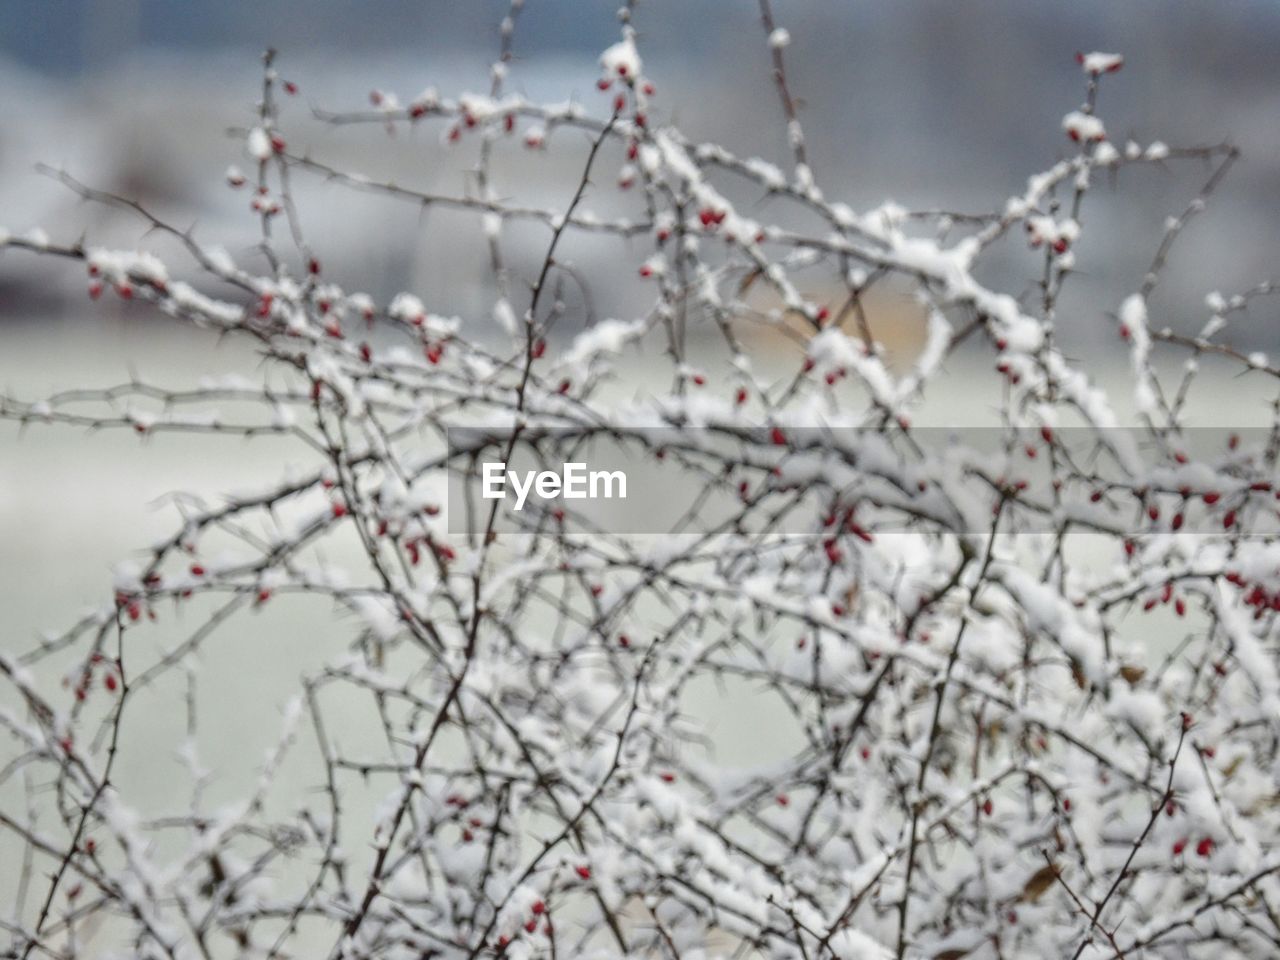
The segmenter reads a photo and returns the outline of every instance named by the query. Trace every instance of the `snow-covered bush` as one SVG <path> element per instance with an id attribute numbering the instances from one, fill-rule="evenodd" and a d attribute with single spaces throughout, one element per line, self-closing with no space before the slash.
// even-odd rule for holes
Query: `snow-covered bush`
<path id="1" fill-rule="evenodd" d="M 184 244 L 190 264 L 29 234 L 2 236 L 10 256 L 61 257 L 88 269 L 88 292 L 252 343 L 267 364 L 235 380 L 178 391 L 141 383 L 0 404 L 9 421 L 125 428 L 156 442 L 172 431 L 278 435 L 301 443 L 313 464 L 252 496 L 184 501 L 173 533 L 117 577 L 109 603 L 33 648 L 2 653 L 0 819 L 23 896 L 3 920 L 11 957 L 956 957 L 1265 957 L 1280 953 L 1280 686 L 1276 662 L 1280 577 L 1273 481 L 1280 434 L 1226 434 L 1193 452 L 1185 412 L 1201 359 L 1276 378 L 1280 366 L 1229 344 L 1230 323 L 1271 286 L 1207 299 L 1205 328 L 1190 336 L 1163 327 L 1155 297 L 1171 248 L 1237 157 L 1234 148 L 1112 142 L 1097 103 L 1121 57 L 1079 56 L 1085 102 L 1041 119 L 1064 130 L 1064 155 L 987 216 L 850 208 L 815 181 L 785 64 L 797 48 L 762 0 L 762 53 L 772 68 L 791 152 L 780 165 L 697 141 L 668 122 L 681 96 L 650 84 L 627 5 L 618 42 L 599 57 L 599 102 L 540 104 L 508 91 L 516 0 L 487 93 L 372 94 L 373 109 L 317 115 L 325 123 L 427 128 L 477 156 L 474 193 L 440 197 L 337 169 L 298 140 L 305 118 L 268 54 L 260 104 L 226 179 L 261 225 L 261 248 L 241 258 L 65 172 L 67 186 Z M 351 626 L 351 652 L 300 678 L 254 790 L 233 804 L 204 804 L 195 736 L 190 743 L 191 805 L 156 814 L 114 767 L 133 723 L 181 723 L 224 631 L 285 593 L 333 605 Z M 501 532 L 496 501 L 461 526 L 442 492 L 483 453 L 442 442 L 459 425 L 491 430 L 503 455 L 534 439 L 549 462 L 566 462 L 579 441 L 602 434 L 645 450 L 684 482 L 737 498 L 735 522 L 658 537 L 584 528 L 572 507 L 528 511 L 530 534 Z M 471 215 L 492 259 L 492 304 L 476 317 L 432 313 L 432 291 L 361 293 L 332 283 L 290 185 L 307 176 Z M 1152 269 L 1096 321 L 1131 359 L 1135 421 L 1124 423 L 1087 371 L 1054 344 L 1060 302 L 1107 174 L 1182 163 L 1208 171 L 1202 189 L 1153 242 Z M 614 247 L 616 270 L 652 286 L 651 307 L 566 337 L 561 239 L 577 233 Z M 718 763 L 697 711 L 719 682 L 785 708 L 794 750 L 744 771 Z M 1002 386 L 987 437 L 923 438 L 910 417 L 964 347 Z M 493 176 L 495 154 L 560 150 L 580 165 L 562 205 L 542 209 Z M 898 364 L 882 346 L 868 297 L 888 283 L 910 290 L 929 319 L 920 355 Z M 994 249 L 1035 259 L 1033 297 L 993 288 L 980 279 Z M 543 228 L 541 267 L 525 276 L 503 258 L 509 230 Z M 171 605 L 200 612 L 181 643 L 157 651 L 145 635 Z M 352 754 L 347 718 L 373 708 L 383 737 Z M 617 184 L 629 213 L 602 216 L 591 206 Z M 826 304 L 806 294 L 818 276 L 844 292 Z"/>

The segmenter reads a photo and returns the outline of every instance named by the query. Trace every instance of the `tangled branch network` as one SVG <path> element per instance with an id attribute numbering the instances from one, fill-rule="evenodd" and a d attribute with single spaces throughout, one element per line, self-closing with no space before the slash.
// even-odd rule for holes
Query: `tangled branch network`
<path id="1" fill-rule="evenodd" d="M 3 869 L 17 890 L 2 919 L 6 957 L 279 958 L 673 957 L 1004 958 L 1272 957 L 1280 955 L 1280 683 L 1277 678 L 1280 548 L 1274 535 L 1280 426 L 1191 453 L 1185 415 L 1202 361 L 1274 380 L 1280 367 L 1231 345 L 1232 328 L 1274 285 L 1208 297 L 1203 330 L 1187 336 L 1149 322 L 1170 250 L 1236 160 L 1235 148 L 1112 144 L 1097 106 L 1120 56 L 1080 55 L 1085 101 L 1063 119 L 1065 153 L 989 216 L 853 208 L 827 197 L 814 178 L 786 68 L 790 38 L 762 0 L 763 39 L 791 152 L 780 166 L 693 140 L 669 123 L 637 50 L 630 3 L 620 12 L 621 39 L 601 55 L 599 106 L 533 103 L 504 89 L 521 0 L 512 3 L 488 94 L 372 95 L 372 108 L 290 119 L 295 87 L 266 55 L 258 114 L 240 141 L 252 163 L 227 173 L 261 228 L 261 243 L 238 260 L 133 201 L 56 172 L 68 187 L 181 244 L 190 262 L 5 232 L 4 250 L 79 262 L 90 293 L 251 343 L 266 364 L 250 376 L 176 391 L 141 382 L 0 404 L 7 421 L 164 433 L 274 434 L 300 444 L 312 466 L 251 495 L 178 499 L 174 531 L 116 577 L 111 600 L 64 631 L 1 657 Z M 280 696 L 284 721 L 247 794 L 224 804 L 205 799 L 198 727 L 187 740 L 190 803 L 157 814 L 117 763 L 141 725 L 182 722 L 228 629 L 289 593 L 337 608 L 352 645 Z M 655 538 L 586 527 L 571 504 L 530 508 L 511 532 L 494 500 L 463 533 L 451 528 L 441 491 L 486 451 L 446 446 L 445 429 L 469 425 L 503 436 L 494 460 L 528 443 L 554 463 L 594 436 L 634 446 L 737 504 L 730 519 Z M 329 282 L 290 183 L 307 178 L 473 215 L 491 257 L 491 310 L 459 320 L 430 312 L 431 290 L 374 297 Z M 1087 233 L 1095 180 L 1124 169 L 1183 164 L 1209 177 L 1154 242 L 1151 269 L 1097 321 L 1130 356 L 1134 423 L 1121 423 L 1106 392 L 1054 343 L 1059 299 Z M 475 156 L 473 192 L 439 196 L 343 170 L 292 146 L 302 122 L 427 129 Z M 999 383 L 996 451 L 920 441 L 910 418 L 965 344 Z M 792 750 L 745 768 L 718 761 L 700 708 L 719 683 L 782 707 Z M 652 303 L 636 317 L 581 323 L 560 287 L 591 282 L 563 258 L 562 240 L 583 233 L 616 247 L 618 271 L 647 280 Z M 559 149 L 578 172 L 562 203 L 548 210 L 521 202 L 519 184 L 496 183 L 495 156 Z M 922 351 L 904 365 L 881 346 L 868 298 L 890 283 L 910 290 L 929 318 Z M 993 250 L 1026 246 L 1037 263 L 1032 297 L 993 290 L 975 277 Z M 503 248 L 513 228 L 543 230 L 541 265 L 529 275 L 508 265 Z M 174 606 L 197 625 L 164 646 L 147 637 Z M 590 207 L 616 181 L 631 215 L 606 218 Z M 804 295 L 818 276 L 843 292 L 826 305 Z M 1166 617 L 1171 641 L 1153 644 L 1143 611 Z M 779 378 L 757 352 L 762 330 L 782 366 Z M 375 739 L 348 730 L 355 715 L 375 717 Z"/>

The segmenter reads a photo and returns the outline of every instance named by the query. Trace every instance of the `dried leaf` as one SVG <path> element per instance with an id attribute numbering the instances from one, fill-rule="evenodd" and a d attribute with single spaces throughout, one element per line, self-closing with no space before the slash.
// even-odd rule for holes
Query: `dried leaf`
<path id="1" fill-rule="evenodd" d="M 1034 873 L 1026 882 L 1019 897 L 1021 902 L 1035 902 L 1052 886 L 1058 875 L 1059 870 L 1057 866 L 1052 864 L 1047 864 Z"/>
<path id="2" fill-rule="evenodd" d="M 1120 667 L 1120 674 L 1131 686 L 1135 686 L 1144 678 L 1146 671 L 1144 667 L 1136 665 L 1127 664 Z"/>
<path id="3" fill-rule="evenodd" d="M 1086 689 L 1087 685 L 1087 679 L 1078 662 L 1073 660 L 1071 666 L 1073 679 L 1079 689 Z"/>
<path id="4" fill-rule="evenodd" d="M 857 607 L 860 594 L 860 584 L 856 579 L 850 585 L 845 593 L 844 598 L 846 610 L 850 612 L 854 611 Z"/>

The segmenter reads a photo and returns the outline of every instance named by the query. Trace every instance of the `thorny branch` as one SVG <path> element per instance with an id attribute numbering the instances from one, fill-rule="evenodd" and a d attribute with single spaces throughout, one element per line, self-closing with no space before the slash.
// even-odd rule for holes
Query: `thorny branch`
<path id="1" fill-rule="evenodd" d="M 849 208 L 815 184 L 784 57 L 792 39 L 758 3 L 790 151 L 789 172 L 678 131 L 640 58 L 637 8 L 628 2 L 597 82 L 608 108 L 530 102 L 507 84 L 523 0 L 510 3 L 486 94 L 372 95 L 372 110 L 316 110 L 310 122 L 390 129 L 419 124 L 477 159 L 461 196 L 373 179 L 314 154 L 272 51 L 265 54 L 258 110 L 242 136 L 253 174 L 228 173 L 231 188 L 248 187 L 258 246 L 243 264 L 137 202 L 50 170 L 68 188 L 179 242 L 190 263 L 169 266 L 151 253 L 0 233 L 3 249 L 82 263 L 93 300 L 107 295 L 252 345 L 266 366 L 260 378 L 174 389 L 144 382 L 63 391 L 38 402 L 0 396 L 0 417 L 18 423 L 129 430 L 148 443 L 178 432 L 273 438 L 310 458 L 306 470 L 217 502 L 176 494 L 176 530 L 118 573 L 108 603 L 25 651 L 1 654 L 0 822 L 18 873 L 4 956 L 266 957 L 763 956 L 773 957 L 1272 956 L 1280 939 L 1277 617 L 1280 601 L 1275 479 L 1280 423 L 1191 452 L 1191 405 L 1201 362 L 1274 380 L 1280 367 L 1229 336 L 1279 289 L 1275 281 L 1206 299 L 1207 320 L 1189 335 L 1159 298 L 1171 250 L 1237 162 L 1236 148 L 1110 142 L 1098 94 L 1123 61 L 1111 54 L 1081 55 L 1086 99 L 1061 122 L 1071 149 L 993 212 Z M 494 328 L 432 313 L 430 290 L 375 297 L 330 283 L 294 193 L 303 179 L 474 216 L 487 241 Z M 302 678 L 243 799 L 212 808 L 196 703 L 229 625 L 284 598 L 333 605 L 353 644 Z M 1139 422 L 1125 432 L 1106 395 L 1052 337 L 1092 221 L 1096 176 L 1207 161 L 1209 176 L 1156 242 L 1150 271 L 1117 295 L 1113 329 L 1129 358 Z M 474 478 L 477 462 L 527 449 L 553 463 L 603 438 L 662 463 L 695 492 L 667 536 L 605 530 L 576 508 L 546 503 L 514 516 L 497 502 L 446 502 L 449 480 Z M 1002 395 L 991 446 L 934 442 L 910 418 L 962 348 L 992 362 Z M 116 762 L 163 691 L 177 704 L 191 804 L 154 813 Z M 629 319 L 599 319 L 566 335 L 558 284 L 596 284 L 564 252 L 572 235 L 616 246 L 616 263 L 650 285 L 652 304 Z M 716 757 L 704 705 L 717 689 L 786 726 L 784 753 L 733 769 Z M 580 148 L 564 206 L 538 206 L 502 180 L 501 157 Z M 910 365 L 879 344 L 873 295 L 890 282 L 912 290 L 927 316 L 926 343 Z M 1029 246 L 1029 302 L 978 281 L 985 256 Z M 518 222 L 550 231 L 533 275 L 521 276 L 506 255 Z M 172 606 L 190 620 L 174 643 L 147 643 Z M 605 217 L 591 208 L 614 175 L 628 213 Z M 449 430 L 479 424 L 494 436 L 451 447 Z M 1161 351 L 1189 362 L 1172 384 L 1156 359 Z M 1163 645 L 1134 625 L 1162 613 Z M 629 405 L 609 397 L 617 381 L 635 388 Z M 1186 741 L 1199 764 L 1176 763 Z M 820 278 L 839 294 L 819 303 Z"/>

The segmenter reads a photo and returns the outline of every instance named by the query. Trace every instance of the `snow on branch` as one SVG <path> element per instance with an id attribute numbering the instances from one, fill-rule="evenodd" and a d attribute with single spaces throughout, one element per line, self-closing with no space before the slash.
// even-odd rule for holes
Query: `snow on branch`
<path id="1" fill-rule="evenodd" d="M 238 136 L 225 182 L 258 228 L 259 247 L 237 256 L 68 170 L 54 173 L 69 189 L 179 241 L 188 261 L 165 264 L 152 252 L 2 232 L 0 248 L 79 264 L 90 300 L 112 299 L 253 344 L 267 368 L 177 391 L 138 381 L 33 400 L 0 396 L 0 418 L 131 432 L 152 443 L 170 432 L 270 435 L 298 444 L 307 469 L 215 503 L 178 495 L 174 530 L 119 573 L 98 608 L 24 652 L 0 655 L 1 723 L 0 824 L 23 852 L 7 866 L 29 893 L 2 923 L 10 957 L 444 958 L 593 956 L 909 958 L 1274 956 L 1280 941 L 1280 671 L 1276 667 L 1280 577 L 1274 481 L 1280 422 L 1253 438 L 1223 431 L 1208 449 L 1190 450 L 1186 399 L 1201 359 L 1273 379 L 1278 366 L 1232 345 L 1232 325 L 1276 286 L 1210 296 L 1199 336 L 1169 330 L 1156 296 L 1171 247 L 1237 158 L 1235 148 L 1112 144 L 1099 111 L 1099 90 L 1124 63 L 1117 54 L 1081 54 L 1085 102 L 1048 108 L 1039 122 L 1063 133 L 1064 155 L 987 214 L 852 207 L 820 190 L 786 63 L 803 49 L 760 0 L 763 38 L 789 154 L 781 164 L 704 142 L 671 124 L 682 95 L 649 79 L 630 2 L 616 43 L 581 68 L 600 100 L 538 104 L 507 86 L 521 0 L 507 13 L 488 91 L 372 92 L 369 108 L 299 114 L 272 52 L 264 60 L 259 107 Z M 116 768 L 120 746 L 141 723 L 187 723 L 228 625 L 293 595 L 324 605 L 351 635 L 350 648 L 287 690 L 248 795 L 217 807 L 203 799 L 202 737 L 193 718 L 182 758 L 192 803 L 160 812 Z M 528 535 L 502 532 L 498 505 L 478 500 L 466 533 L 450 525 L 447 483 L 495 448 L 439 442 L 463 425 L 489 432 L 506 458 L 527 447 L 554 463 L 607 436 L 735 504 L 729 519 L 644 538 L 590 527 L 571 504 L 528 512 Z M 488 253 L 489 302 L 472 316 L 443 316 L 434 290 L 371 293 L 334 283 L 293 193 L 302 177 L 469 216 Z M 1060 351 L 1053 330 L 1099 205 L 1095 174 L 1184 163 L 1208 179 L 1153 245 L 1153 267 L 1094 321 L 1129 358 L 1140 420 L 1125 424 L 1085 364 Z M 444 195 L 343 168 L 306 143 L 313 122 L 387 129 L 416 125 L 477 149 L 476 190 Z M 1002 390 L 992 449 L 924 440 L 911 418 L 964 348 L 982 357 Z M 642 312 L 571 327 L 556 286 L 568 276 L 562 238 L 587 235 L 652 294 Z M 722 683 L 788 717 L 790 753 L 736 769 L 716 759 L 696 707 Z M 560 203 L 538 206 L 500 178 L 493 157 L 560 150 L 575 173 Z M 928 316 L 925 348 L 907 365 L 888 355 L 872 300 L 890 284 L 911 291 Z M 1032 257 L 1033 296 L 984 283 L 994 250 Z M 540 230 L 543 257 L 527 276 L 508 263 L 509 227 Z M 175 607 L 191 613 L 181 641 L 160 650 L 145 637 Z M 759 349 L 761 328 L 791 347 L 779 380 Z M 592 208 L 613 183 L 630 206 L 616 217 Z M 1149 613 L 1173 639 L 1154 650 L 1139 626 Z M 372 714 L 380 736 L 361 740 L 349 719 Z M 1157 363 L 1165 353 L 1188 361 L 1180 382 Z M 839 296 L 811 295 L 820 273 Z"/>

